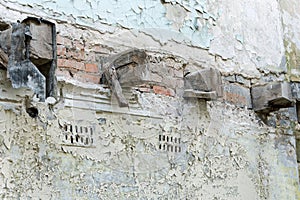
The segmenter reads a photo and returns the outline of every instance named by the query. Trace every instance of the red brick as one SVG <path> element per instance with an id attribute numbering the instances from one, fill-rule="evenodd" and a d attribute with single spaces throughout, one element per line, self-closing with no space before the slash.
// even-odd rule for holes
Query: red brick
<path id="1" fill-rule="evenodd" d="M 84 51 L 73 50 L 69 50 L 68 52 L 67 50 L 67 57 L 70 58 L 74 59 L 78 61 L 80 61 L 84 60 L 85 56 Z"/>
<path id="2" fill-rule="evenodd" d="M 59 68 L 71 68 L 79 70 L 84 70 L 84 63 L 76 61 L 77 60 L 69 59 L 58 59 L 57 64 Z"/>
<path id="3" fill-rule="evenodd" d="M 239 107 L 243 107 L 247 106 L 248 108 L 252 108 L 251 97 L 250 93 L 250 89 L 243 86 L 239 84 L 235 84 L 233 83 L 231 84 L 225 84 L 224 87 L 223 99 L 227 102 L 235 105 Z"/>
<path id="4" fill-rule="evenodd" d="M 98 65 L 93 63 L 86 63 L 85 66 L 85 70 L 86 72 L 97 73 L 98 71 Z"/>
<path id="5" fill-rule="evenodd" d="M 102 51 L 102 47 L 100 45 L 96 45 L 92 47 L 91 46 L 91 50 L 95 52 L 102 52 L 101 49 Z"/>
<path id="6" fill-rule="evenodd" d="M 247 103 L 247 102 L 245 97 L 238 94 L 231 93 L 227 92 L 225 92 L 224 95 L 224 100 L 234 104 L 239 104 L 246 105 Z"/>
<path id="7" fill-rule="evenodd" d="M 161 86 L 153 86 L 153 90 L 155 94 L 159 94 L 167 96 L 173 96 L 175 95 L 173 90 L 169 88 L 165 88 Z"/>
<path id="8" fill-rule="evenodd" d="M 58 34 L 56 38 L 57 44 L 64 44 L 63 40 L 65 39 L 61 36 L 59 35 Z"/>
<path id="9" fill-rule="evenodd" d="M 66 48 L 62 45 L 57 45 L 57 55 L 61 57 L 65 57 L 66 55 Z"/>
<path id="10" fill-rule="evenodd" d="M 71 47 L 72 45 L 72 41 L 69 39 L 65 37 L 63 37 L 59 35 L 58 34 L 56 40 L 57 38 L 57 44 L 63 45 L 67 47 Z"/>

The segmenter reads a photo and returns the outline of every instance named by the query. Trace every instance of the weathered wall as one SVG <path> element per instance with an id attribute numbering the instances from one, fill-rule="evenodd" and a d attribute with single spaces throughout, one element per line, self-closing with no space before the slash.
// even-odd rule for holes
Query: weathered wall
<path id="1" fill-rule="evenodd" d="M 296 11 L 298 10 L 300 5 L 297 1 L 290 0 L 288 1 L 279 1 L 282 12 L 281 16 L 282 20 L 283 25 L 284 23 L 283 30 L 284 36 L 285 56 L 287 61 L 288 77 L 289 78 L 294 81 L 299 81 L 299 53 L 300 43 L 299 38 L 300 34 L 299 29 L 300 31 L 299 23 L 294 23 L 299 20 L 300 17 L 298 12 Z"/>
<path id="2" fill-rule="evenodd" d="M 298 128 L 295 107 L 273 112 L 264 123 L 252 109 L 250 88 L 254 85 L 274 81 L 290 80 L 297 81 L 299 49 L 299 36 L 297 6 L 296 1 L 227 1 L 154 1 L 148 0 L 136 2 L 119 0 L 115 1 L 82 1 L 2 0 L 0 4 L 0 20 L 9 23 L 31 16 L 41 16 L 56 23 L 58 64 L 56 75 L 58 79 L 56 102 L 35 102 L 31 91 L 26 89 L 13 89 L 4 69 L 0 69 L 0 194 L 3 199 L 193 199 L 299 199 L 299 184 L 295 134 Z M 147 64 L 142 66 L 144 84 L 129 85 L 123 88 L 124 95 L 129 101 L 129 108 L 120 108 L 108 87 L 100 83 L 104 58 L 132 47 L 145 49 L 147 56 Z M 208 101 L 182 97 L 184 85 L 183 74 L 210 67 L 221 71 L 224 86 L 223 97 L 215 101 Z M 28 103 L 39 110 L 38 118 L 31 118 L 27 112 Z"/>

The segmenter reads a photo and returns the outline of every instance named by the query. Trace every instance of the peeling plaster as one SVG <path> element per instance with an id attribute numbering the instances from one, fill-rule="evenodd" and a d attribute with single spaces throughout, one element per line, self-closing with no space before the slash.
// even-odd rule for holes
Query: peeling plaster
<path id="1" fill-rule="evenodd" d="M 247 75 L 250 76 L 257 73 L 257 69 L 261 70 L 268 66 L 274 66 L 274 71 L 278 71 L 278 67 L 281 63 L 281 59 L 284 55 L 284 47 L 282 37 L 282 28 L 279 4 L 270 0 L 257 3 L 247 1 L 231 2 L 207 1 L 203 0 L 199 1 L 156 1 L 148 0 L 140 2 L 127 2 L 120 0 L 112 2 L 101 1 L 74 1 L 73 3 L 68 1 L 49 1 L 41 2 L 40 0 L 26 1 L 5 1 L 0 5 L 15 7 L 28 13 L 36 13 L 39 15 L 69 23 L 91 28 L 104 33 L 103 38 L 100 39 L 105 42 L 107 38 L 112 37 L 111 32 L 122 37 L 112 39 L 116 46 L 124 45 L 124 41 L 131 41 L 128 45 L 133 48 L 136 45 L 146 48 L 165 50 L 179 53 L 183 57 L 188 57 L 188 59 L 206 59 L 208 58 L 184 53 L 189 51 L 179 51 L 183 48 L 174 48 L 175 45 L 185 46 L 185 49 L 192 49 L 195 51 L 208 50 L 210 59 L 213 61 L 215 56 L 219 56 L 226 61 L 226 68 L 220 63 L 206 61 L 206 64 L 216 66 L 222 72 L 227 73 L 228 71 L 233 72 L 233 68 L 240 70 L 247 68 Z M 138 39 L 143 35 L 150 36 L 147 40 L 142 40 Z M 128 34 L 134 34 L 134 37 L 129 36 Z M 261 37 L 252 37 L 257 34 Z M 113 45 L 109 39 L 108 44 Z M 267 19 L 262 22 L 259 19 Z M 156 42 L 160 43 L 157 47 Z M 116 10 L 121 12 L 112 12 Z"/>
<path id="2" fill-rule="evenodd" d="M 0 135 L 7 140 L 4 145 L 0 145 L 0 167 L 2 174 L 1 178 L 5 184 L 5 189 L 0 192 L 3 198 L 18 198 L 72 199 L 125 198 L 137 199 L 142 198 L 184 198 L 195 199 L 199 197 L 212 198 L 240 199 L 245 197 L 279 199 L 293 198 L 294 190 L 287 182 L 296 183 L 297 174 L 291 175 L 296 164 L 294 158 L 288 158 L 284 155 L 289 151 L 284 141 L 294 140 L 283 134 L 281 139 L 274 132 L 274 128 L 259 124 L 253 112 L 230 105 L 225 105 L 221 102 L 209 102 L 193 100 L 182 100 L 177 97 L 167 97 L 149 94 L 139 94 L 137 98 L 143 112 L 138 115 L 128 112 L 122 113 L 112 100 L 110 111 L 105 110 L 102 103 L 86 110 L 84 105 L 91 103 L 86 96 L 99 94 L 99 88 L 84 88 L 67 83 L 59 82 L 58 88 L 63 86 L 64 101 L 57 104 L 50 110 L 46 103 L 37 102 L 33 104 L 39 109 L 39 118 L 31 118 L 22 107 L 20 115 L 0 108 L 1 119 L 0 126 L 5 128 Z M 72 131 L 85 131 L 85 127 L 94 127 L 92 136 L 94 144 L 90 147 L 81 147 L 70 144 L 66 145 L 63 141 L 65 130 L 64 123 L 73 125 Z M 164 150 L 159 145 L 164 143 L 167 139 L 182 148 L 180 152 L 175 152 L 169 148 Z M 68 104 L 68 97 L 72 93 L 79 101 Z M 24 126 L 25 122 L 31 126 Z M 280 163 L 273 161 L 279 159 Z M 278 178 L 283 180 L 278 183 Z"/>
<path id="3" fill-rule="evenodd" d="M 240 85 L 247 85 L 245 90 L 247 95 L 251 84 L 262 84 L 269 81 L 282 81 L 286 70 L 284 58 L 288 45 L 284 46 L 279 4 L 273 1 L 209 1 L 203 0 L 183 1 L 177 0 L 128 2 L 123 0 L 113 1 L 44 1 L 36 0 L 14 1 L 6 0 L 0 3 L 1 17 L 10 22 L 25 18 L 29 12 L 57 21 L 58 35 L 74 41 L 83 41 L 93 45 L 97 44 L 104 48 L 100 55 L 105 57 L 133 46 L 147 51 L 149 62 L 147 68 L 152 74 L 148 78 L 175 91 L 173 97 L 148 92 L 149 88 L 128 87 L 123 90 L 126 98 L 130 100 L 128 108 L 120 108 L 106 85 L 83 84 L 63 76 L 58 77 L 58 87 L 61 92 L 59 101 L 49 99 L 44 103 L 32 101 L 32 105 L 40 112 L 37 118 L 31 118 L 26 111 L 25 99 L 33 99 L 32 91 L 24 89 L 12 89 L 4 71 L 0 70 L 0 195 L 4 199 L 141 199 L 242 199 L 296 199 L 299 195 L 299 180 L 296 160 L 294 131 L 295 115 L 286 110 L 270 113 L 268 125 L 264 124 L 253 111 L 232 104 L 222 99 L 212 102 L 195 99 L 183 99 L 181 95 L 183 84 L 182 80 L 184 72 L 202 69 L 208 66 L 220 70 L 223 75 L 233 75 L 238 94 Z"/>

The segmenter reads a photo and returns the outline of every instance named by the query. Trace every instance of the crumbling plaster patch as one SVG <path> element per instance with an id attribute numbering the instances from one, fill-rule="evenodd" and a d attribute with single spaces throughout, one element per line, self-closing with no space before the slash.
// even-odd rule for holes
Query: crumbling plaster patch
<path id="1" fill-rule="evenodd" d="M 228 199 L 240 199 L 247 196 L 256 199 L 293 199 L 296 189 L 291 186 L 296 183 L 297 178 L 294 155 L 285 142 L 289 141 L 294 145 L 293 138 L 286 134 L 290 127 L 269 127 L 260 123 L 252 111 L 219 102 L 209 102 L 194 100 L 184 100 L 178 97 L 168 97 L 143 93 L 137 96 L 137 100 L 144 106 L 140 114 L 131 113 L 132 106 L 127 112 L 121 113 L 118 106 L 111 100 L 111 110 L 105 110 L 104 103 L 94 103 L 94 107 L 87 109 L 83 106 L 94 100 L 86 98 L 88 94 L 103 95 L 105 90 L 98 88 L 85 88 L 67 83 L 59 82 L 58 88 L 62 88 L 62 99 L 53 107 L 44 103 L 31 102 L 39 111 L 39 117 L 31 118 L 26 112 L 23 103 L 19 103 L 20 109 L 19 115 L 0 106 L 1 126 L 0 164 L 1 178 L 4 184 L 0 194 L 5 198 L 80 199 L 117 198 L 121 199 L 160 198 L 182 198 L 195 199 L 199 197 L 207 198 Z M 94 126 L 93 138 L 95 144 L 91 147 L 78 147 L 64 144 L 62 139 L 65 122 L 84 127 Z M 180 138 L 181 152 L 162 151 L 159 147 L 159 135 Z M 69 94 L 76 96 L 79 101 L 68 104 L 66 99 Z M 178 110 L 171 114 L 168 106 L 171 102 Z M 150 102 L 158 104 L 151 107 L 146 104 L 145 99 Z M 14 90 L 7 85 L 7 90 Z M 280 130 L 284 132 L 276 134 Z M 154 108 L 161 105 L 159 109 Z M 279 159 L 280 163 L 275 161 Z"/>
<path id="2" fill-rule="evenodd" d="M 73 3 L 68 1 L 26 1 L 18 2 L 6 1 L 1 5 L 7 5 L 11 7 L 17 7 L 22 4 L 22 10 L 32 13 L 29 5 L 33 6 L 35 11 L 38 14 L 60 20 L 93 28 L 104 33 L 111 38 L 110 33 L 114 33 L 113 39 L 116 45 L 124 45 L 124 41 L 132 41 L 128 46 L 142 41 L 141 46 L 153 49 L 179 51 L 180 56 L 187 56 L 193 59 L 199 58 L 200 56 L 188 55 L 173 46 L 181 45 L 199 51 L 203 49 L 207 49 L 211 55 L 208 55 L 213 61 L 215 56 L 219 56 L 226 61 L 226 68 L 220 63 L 208 63 L 212 65 L 218 65 L 221 70 L 225 72 L 239 71 L 248 75 L 252 75 L 259 76 L 257 69 L 268 67 L 272 70 L 278 71 L 284 53 L 282 37 L 282 25 L 280 21 L 280 12 L 279 3 L 272 1 L 257 2 L 240 1 L 236 2 L 202 1 L 189 1 L 188 3 L 184 1 L 158 1 L 126 2 L 122 1 L 110 2 L 97 1 L 93 2 L 74 1 Z M 139 37 L 148 38 L 140 41 Z M 120 12 L 112 12 L 116 10 L 123 10 Z M 252 37 L 255 35 L 260 35 L 257 37 Z M 155 41 L 160 42 L 155 45 Z M 114 35 L 120 35 L 118 38 Z"/>

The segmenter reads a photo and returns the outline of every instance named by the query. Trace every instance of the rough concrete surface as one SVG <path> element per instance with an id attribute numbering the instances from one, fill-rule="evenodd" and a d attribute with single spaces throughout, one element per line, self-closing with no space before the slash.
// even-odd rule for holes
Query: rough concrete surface
<path id="1" fill-rule="evenodd" d="M 56 94 L 47 95 L 45 102 L 40 102 L 32 90 L 25 88 L 13 88 L 4 59 L 0 60 L 0 199 L 200 199 L 207 200 L 273 199 L 300 199 L 297 153 L 300 131 L 296 106 L 298 100 L 297 85 L 299 70 L 300 45 L 298 4 L 296 0 L 278 1 L 267 0 L 263 1 L 173 0 L 114 1 L 68 0 L 1 0 L 0 5 L 0 28 L 2 32 L 14 22 L 21 21 L 28 17 L 41 17 L 55 24 L 57 43 Z M 275 112 L 260 113 L 253 110 L 253 88 L 263 87 L 269 83 L 281 85 L 282 81 L 293 86 L 279 88 L 282 93 L 291 92 L 288 108 L 279 107 Z M 126 99 L 126 107 L 120 107 L 118 99 L 108 84 L 107 63 L 114 55 L 120 55 L 130 49 L 138 49 L 145 53 L 142 63 L 136 61 L 134 55 L 116 69 L 112 66 L 116 80 L 121 88 L 122 98 Z M 184 98 L 184 92 L 188 89 L 205 92 L 218 91 L 214 98 Z M 218 72 L 217 80 L 211 81 L 210 86 L 204 83 L 208 77 L 201 77 L 209 68 Z M 185 78 L 195 74 L 200 77 L 201 88 L 191 79 L 192 87 L 185 82 Z M 261 107 L 271 107 L 270 100 L 266 94 Z M 0 45 L 0 52 L 9 52 L 8 45 Z"/>

